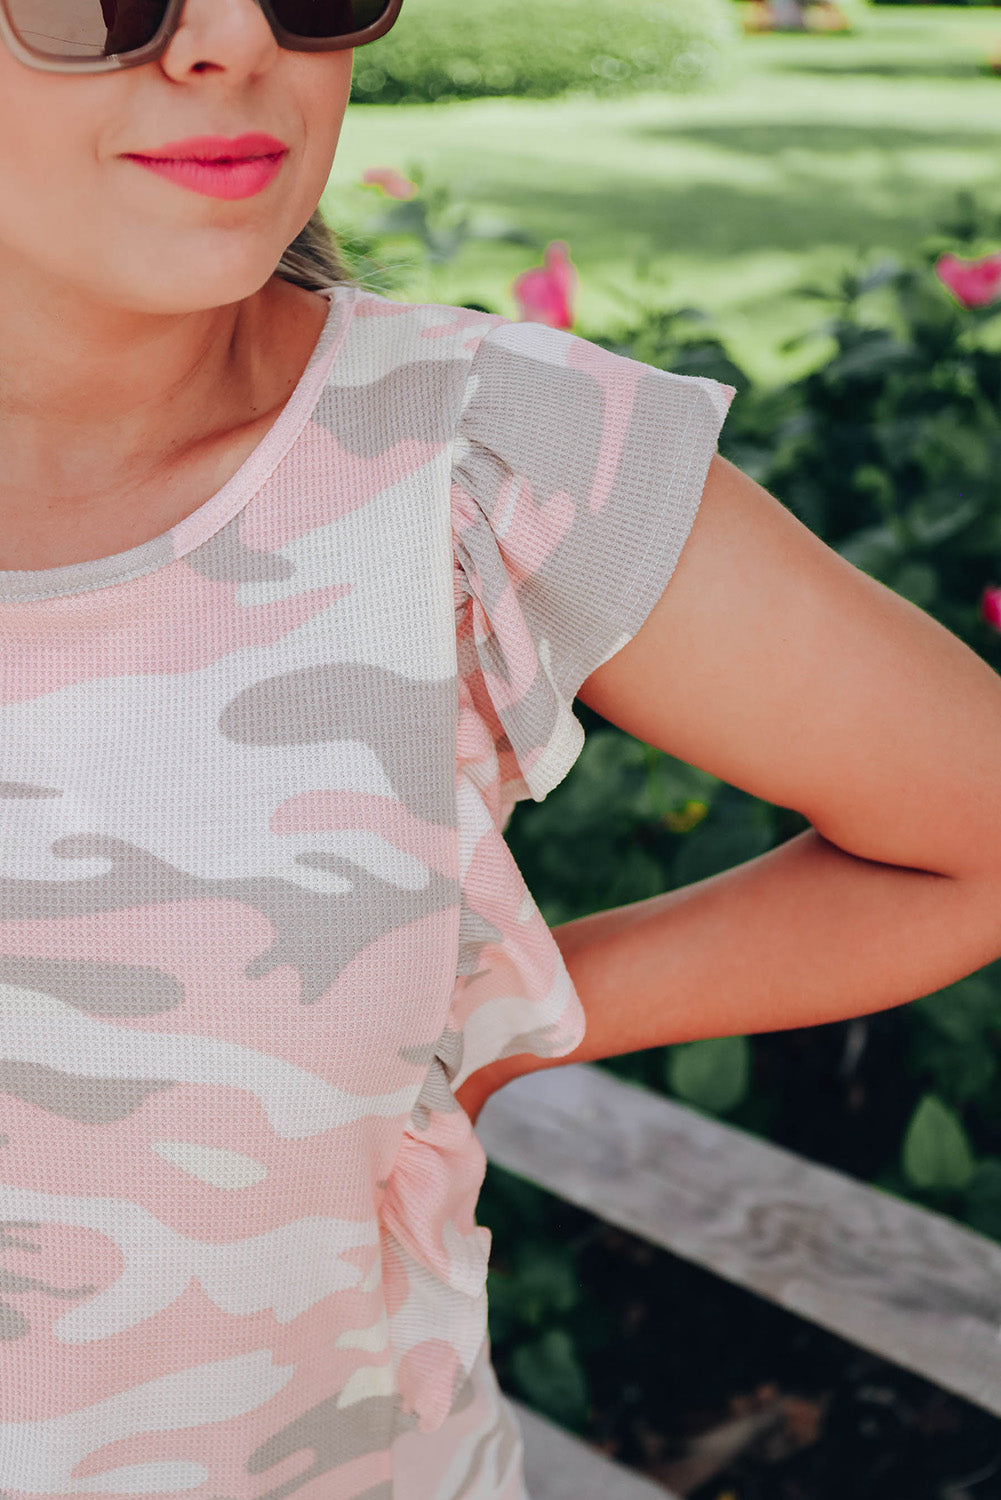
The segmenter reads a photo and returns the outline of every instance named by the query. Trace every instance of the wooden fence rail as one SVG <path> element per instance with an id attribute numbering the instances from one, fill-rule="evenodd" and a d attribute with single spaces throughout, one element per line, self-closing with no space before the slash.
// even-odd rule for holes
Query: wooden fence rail
<path id="1" fill-rule="evenodd" d="M 589 1065 L 581 1064 L 537 1071 L 508 1085 L 487 1101 L 476 1128 L 490 1160 L 583 1209 L 736 1283 L 1001 1417 L 1001 1246 L 937 1213 L 904 1201 Z M 563 1500 L 564 1491 L 547 1483 L 539 1467 L 547 1432 L 534 1425 L 526 1438 L 526 1474 L 530 1447 L 536 1478 L 528 1477 L 532 1500 Z M 579 1461 L 608 1463 L 585 1445 L 554 1428 L 564 1445 L 576 1442 Z M 605 1475 L 605 1500 L 617 1494 Z"/>

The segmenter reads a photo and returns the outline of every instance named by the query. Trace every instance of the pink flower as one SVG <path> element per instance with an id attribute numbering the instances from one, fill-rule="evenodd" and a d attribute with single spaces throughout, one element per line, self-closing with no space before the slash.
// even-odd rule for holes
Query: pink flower
<path id="1" fill-rule="evenodd" d="M 569 258 L 567 244 L 561 240 L 548 244 L 543 255 L 544 266 L 532 268 L 518 276 L 512 284 L 511 290 L 521 312 L 521 321 L 532 321 L 567 330 L 572 328 L 574 319 L 571 302 L 577 283 L 577 273 Z"/>
<path id="2" fill-rule="evenodd" d="M 392 167 L 375 167 L 364 170 L 361 177 L 362 183 L 375 185 L 381 188 L 387 195 L 397 199 L 406 200 L 413 198 L 419 191 L 418 186 Z"/>
<path id="3" fill-rule="evenodd" d="M 952 292 L 962 305 L 969 308 L 982 306 L 994 301 L 1001 289 L 1001 252 L 977 260 L 964 261 L 951 254 L 942 255 L 935 264 L 936 273 L 943 284 Z"/>
<path id="4" fill-rule="evenodd" d="M 983 620 L 997 630 L 1001 630 L 1001 588 L 994 586 L 986 586 L 983 591 L 980 603 L 980 615 Z"/>

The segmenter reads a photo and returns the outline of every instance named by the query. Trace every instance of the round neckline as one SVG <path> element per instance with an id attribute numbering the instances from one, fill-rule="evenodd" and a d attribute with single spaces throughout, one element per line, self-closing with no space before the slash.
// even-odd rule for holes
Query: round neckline
<path id="1" fill-rule="evenodd" d="M 338 283 L 317 290 L 330 304 L 319 338 L 297 384 L 273 424 L 226 483 L 194 511 L 165 532 L 134 547 L 106 556 L 44 569 L 0 570 L 0 604 L 23 603 L 80 595 L 140 577 L 166 567 L 204 543 L 235 518 L 276 469 L 305 426 L 329 372 L 354 307 L 358 286 Z"/>

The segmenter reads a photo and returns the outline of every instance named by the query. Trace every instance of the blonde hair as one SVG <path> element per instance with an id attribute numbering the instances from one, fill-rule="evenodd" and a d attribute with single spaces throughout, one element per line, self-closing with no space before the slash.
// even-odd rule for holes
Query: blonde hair
<path id="1" fill-rule="evenodd" d="M 275 273 L 279 277 L 307 290 L 314 291 L 336 283 L 357 284 L 336 237 L 317 207 L 310 219 L 282 256 Z"/>

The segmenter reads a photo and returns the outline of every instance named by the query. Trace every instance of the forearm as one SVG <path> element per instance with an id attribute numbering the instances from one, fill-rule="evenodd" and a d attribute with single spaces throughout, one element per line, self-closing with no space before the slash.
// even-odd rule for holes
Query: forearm
<path id="1" fill-rule="evenodd" d="M 812 1026 L 890 1008 L 946 986 L 1001 956 L 1001 880 L 973 882 L 861 859 L 828 842 L 811 828 L 763 855 L 717 875 L 645 901 L 588 916 L 552 929 L 588 1020 L 586 1038 L 573 1054 L 549 1060 L 520 1054 L 473 1075 L 458 1096 L 474 1116 L 490 1093 L 515 1076 L 538 1068 L 592 1060 L 688 1040 Z"/>

